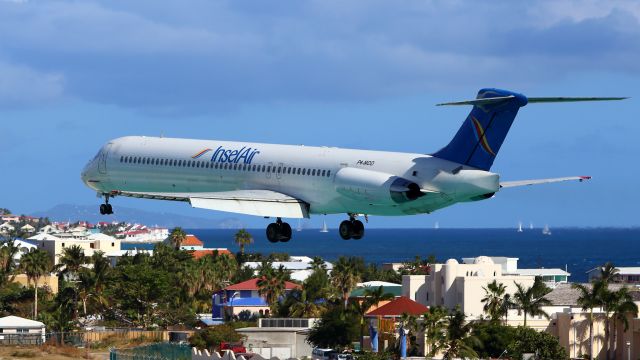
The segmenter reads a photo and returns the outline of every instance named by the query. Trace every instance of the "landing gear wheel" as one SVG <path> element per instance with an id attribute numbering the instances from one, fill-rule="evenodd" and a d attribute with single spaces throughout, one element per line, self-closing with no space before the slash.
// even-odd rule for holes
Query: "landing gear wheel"
<path id="1" fill-rule="evenodd" d="M 101 204 L 99 210 L 101 215 L 103 215 L 107 214 L 107 205 L 105 204 Z"/>
<path id="2" fill-rule="evenodd" d="M 272 223 L 267 226 L 266 233 L 267 238 L 271 243 L 275 243 L 279 241 L 279 228 L 278 224 L 274 223 Z"/>
<path id="3" fill-rule="evenodd" d="M 107 209 L 106 214 L 113 214 L 112 205 L 110 204 L 105 204 Z"/>
<path id="4" fill-rule="evenodd" d="M 283 222 L 280 227 L 280 241 L 283 242 L 287 242 L 291 239 L 292 235 L 292 231 L 291 227 L 288 223 L 284 222 Z"/>
<path id="5" fill-rule="evenodd" d="M 364 225 L 361 221 L 357 220 L 353 220 L 355 221 L 352 221 L 352 233 L 351 235 L 353 239 L 358 240 L 362 238 L 364 234 Z"/>
<path id="6" fill-rule="evenodd" d="M 341 223 L 339 227 L 339 233 L 341 237 L 343 240 L 347 240 L 351 239 L 353 231 L 353 225 L 351 221 L 350 220 L 346 220 L 342 222 Z"/>

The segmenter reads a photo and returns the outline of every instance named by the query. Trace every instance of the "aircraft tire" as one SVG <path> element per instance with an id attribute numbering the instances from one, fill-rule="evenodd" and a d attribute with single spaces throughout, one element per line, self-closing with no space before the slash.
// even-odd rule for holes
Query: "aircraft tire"
<path id="1" fill-rule="evenodd" d="M 106 214 L 113 214 L 113 212 L 112 205 L 110 204 L 105 204 L 106 206 Z"/>
<path id="2" fill-rule="evenodd" d="M 267 226 L 266 231 L 266 235 L 269 242 L 274 243 L 278 242 L 279 241 L 280 231 L 278 224 L 274 223 L 272 223 Z"/>
<path id="3" fill-rule="evenodd" d="M 364 230 L 365 232 L 364 224 L 360 221 L 355 219 L 352 223 L 352 238 L 356 240 L 357 240 L 361 239 L 364 235 Z"/>
<path id="4" fill-rule="evenodd" d="M 342 222 L 341 223 L 339 227 L 339 233 L 341 237 L 343 240 L 347 240 L 351 239 L 353 231 L 353 226 L 351 221 L 347 220 L 346 220 Z"/>
<path id="5" fill-rule="evenodd" d="M 279 238 L 281 242 L 287 242 L 291 239 L 292 235 L 292 231 L 291 227 L 288 223 L 284 222 L 280 225 L 280 227 Z"/>
<path id="6" fill-rule="evenodd" d="M 99 208 L 100 214 L 103 215 L 107 214 L 107 209 L 106 204 L 101 204 Z"/>

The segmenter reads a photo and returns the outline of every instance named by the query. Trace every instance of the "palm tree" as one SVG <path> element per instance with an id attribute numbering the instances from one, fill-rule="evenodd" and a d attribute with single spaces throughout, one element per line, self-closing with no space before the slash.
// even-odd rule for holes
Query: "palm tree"
<path id="1" fill-rule="evenodd" d="M 611 262 L 607 262 L 600 270 L 600 280 L 606 284 L 613 283 L 616 278 L 617 274 L 618 276 L 619 271 Z"/>
<path id="2" fill-rule="evenodd" d="M 299 317 L 320 318 L 325 309 L 323 306 L 315 301 L 318 299 L 313 299 L 309 298 L 306 290 L 301 290 L 297 298 L 295 303 L 291 305 L 290 309 L 292 317 Z"/>
<path id="3" fill-rule="evenodd" d="M 625 333 L 627 331 L 629 326 L 628 317 L 629 314 L 633 314 L 636 318 L 638 313 L 638 308 L 633 299 L 629 293 L 628 288 L 624 287 L 612 293 L 612 296 L 609 298 L 608 307 L 612 314 L 613 320 L 613 342 L 614 346 L 613 353 L 613 359 L 617 358 L 617 322 L 620 321 L 623 323 Z"/>
<path id="4" fill-rule="evenodd" d="M 84 251 L 80 245 L 74 245 L 69 247 L 64 248 L 61 254 L 59 260 L 57 267 L 60 271 L 60 274 L 64 275 L 67 274 L 73 278 L 76 277 L 79 270 L 87 261 L 85 256 Z"/>
<path id="5" fill-rule="evenodd" d="M 34 306 L 34 320 L 38 315 L 38 285 L 39 279 L 50 271 L 51 267 L 51 262 L 47 252 L 36 248 L 37 249 L 32 249 L 21 257 L 20 266 L 25 273 L 29 282 L 33 281 L 35 287 Z"/>
<path id="6" fill-rule="evenodd" d="M 591 283 L 591 286 L 586 286 L 583 284 L 572 284 L 572 288 L 579 290 L 580 294 L 576 303 L 581 306 L 583 311 L 589 310 L 589 314 L 588 318 L 589 324 L 589 355 L 590 359 L 593 359 L 593 309 L 596 307 L 602 306 L 602 292 L 605 287 L 605 283 L 601 281 L 596 281 Z"/>
<path id="7" fill-rule="evenodd" d="M 488 284 L 486 288 L 482 287 L 485 292 L 485 297 L 480 301 L 484 303 L 483 310 L 486 313 L 490 316 L 492 321 L 495 321 L 499 319 L 505 314 L 505 310 L 507 310 L 504 305 L 505 301 L 506 286 L 505 285 L 494 280 L 494 281 Z"/>
<path id="8" fill-rule="evenodd" d="M 107 300 L 103 298 L 102 293 L 108 280 L 111 271 L 109 259 L 104 256 L 104 252 L 100 251 L 96 251 L 91 257 L 90 261 L 93 266 L 92 270 L 93 274 L 94 284 L 94 294 L 96 299 L 99 304 L 105 305 Z"/>
<path id="9" fill-rule="evenodd" d="M 14 271 L 16 266 L 15 257 L 18 253 L 21 250 L 15 245 L 13 240 L 9 240 L 0 244 L 0 288 L 4 287 L 5 285 L 13 280 L 15 276 Z"/>
<path id="10" fill-rule="evenodd" d="M 458 307 L 448 315 L 447 320 L 446 333 L 440 339 L 432 349 L 432 353 L 443 351 L 443 359 L 447 360 L 457 358 L 467 359 L 468 358 L 478 358 L 478 354 L 473 350 L 473 346 L 479 344 L 479 340 L 475 336 L 471 334 L 472 328 L 472 324 L 466 321 L 466 316 Z"/>
<path id="11" fill-rule="evenodd" d="M 422 325 L 425 332 L 427 351 L 424 351 L 431 356 L 435 356 L 437 349 L 437 344 L 443 341 L 445 337 L 447 324 L 447 317 L 448 313 L 447 309 L 441 306 L 436 306 L 429 309 L 430 311 L 424 314 L 424 320 Z"/>
<path id="12" fill-rule="evenodd" d="M 95 279 L 93 274 L 90 270 L 86 269 L 81 269 L 79 273 L 77 288 L 78 295 L 82 301 L 83 307 L 83 313 L 86 318 L 87 312 L 87 303 L 88 299 L 92 296 L 95 288 Z"/>
<path id="13" fill-rule="evenodd" d="M 525 328 L 527 324 L 527 315 L 536 316 L 543 316 L 549 320 L 549 315 L 541 307 L 551 305 L 551 301 L 543 297 L 551 291 L 538 277 L 531 287 L 525 289 L 520 283 L 515 283 L 517 290 L 513 296 L 514 302 L 513 300 L 514 305 L 524 313 L 524 324 Z"/>
<path id="14" fill-rule="evenodd" d="M 241 254 L 244 255 L 244 251 L 245 245 L 247 245 L 253 243 L 253 239 L 250 233 L 248 232 L 244 229 L 240 229 L 234 236 L 234 239 L 235 243 L 239 245 Z"/>
<path id="15" fill-rule="evenodd" d="M 176 250 L 180 249 L 180 248 L 182 244 L 186 239 L 187 235 L 181 227 L 175 227 L 171 232 L 169 236 L 169 240 L 171 244 L 173 244 Z"/>
<path id="16" fill-rule="evenodd" d="M 352 290 L 361 279 L 361 275 L 357 259 L 354 257 L 340 257 L 334 266 L 331 272 L 331 282 L 338 290 L 342 296 L 345 310 L 347 308 L 348 300 L 350 294 Z"/>
<path id="17" fill-rule="evenodd" d="M 267 268 L 263 268 L 261 276 L 257 281 L 258 291 L 259 295 L 265 298 L 265 301 L 270 305 L 272 314 L 277 302 L 281 295 L 283 295 L 286 287 L 286 272 L 283 266 L 281 264 L 278 269 L 274 269 L 271 267 Z"/>

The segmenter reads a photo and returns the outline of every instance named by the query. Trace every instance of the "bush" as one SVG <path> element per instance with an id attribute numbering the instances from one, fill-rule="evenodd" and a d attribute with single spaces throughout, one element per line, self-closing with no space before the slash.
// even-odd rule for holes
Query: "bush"
<path id="1" fill-rule="evenodd" d="M 554 336 L 546 332 L 539 332 L 533 329 L 520 326 L 515 331 L 513 340 L 507 348 L 508 352 L 510 358 L 518 359 L 522 358 L 522 353 L 535 353 L 537 359 L 568 359 L 568 356 L 565 350 Z"/>
<path id="2" fill-rule="evenodd" d="M 190 345 L 202 349 L 218 349 L 221 342 L 238 342 L 244 339 L 243 335 L 236 332 L 233 326 L 227 324 L 223 324 L 206 328 L 195 333 L 189 338 Z"/>

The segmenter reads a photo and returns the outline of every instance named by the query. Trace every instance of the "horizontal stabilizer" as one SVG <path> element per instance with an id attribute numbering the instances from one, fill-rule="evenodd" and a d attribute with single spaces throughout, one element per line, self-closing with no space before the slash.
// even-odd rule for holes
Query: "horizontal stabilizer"
<path id="1" fill-rule="evenodd" d="M 582 182 L 586 180 L 590 180 L 592 176 L 575 176 L 571 177 L 567 177 L 555 178 L 544 179 L 524 180 L 500 182 L 500 187 L 503 188 L 525 186 L 541 184 L 558 182 L 567 181 L 578 181 Z"/>
<path id="2" fill-rule="evenodd" d="M 436 104 L 436 106 L 446 106 L 469 105 L 480 105 L 495 104 L 509 100 L 516 97 L 510 94 L 509 96 L 485 98 L 469 100 L 454 102 L 449 102 Z"/>
<path id="3" fill-rule="evenodd" d="M 528 97 L 528 103 L 546 103 L 569 102 L 574 102 L 597 101 L 611 101 L 624 100 L 629 98 L 627 97 Z"/>

